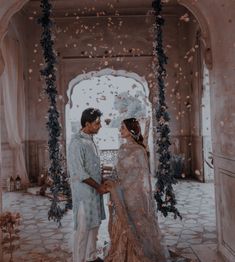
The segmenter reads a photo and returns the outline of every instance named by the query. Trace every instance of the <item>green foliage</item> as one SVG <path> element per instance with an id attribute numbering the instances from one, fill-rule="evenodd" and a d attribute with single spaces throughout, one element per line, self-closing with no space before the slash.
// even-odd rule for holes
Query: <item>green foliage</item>
<path id="1" fill-rule="evenodd" d="M 157 152 L 159 155 L 159 162 L 158 169 L 156 174 L 158 179 L 156 185 L 155 195 L 154 196 L 157 202 L 157 207 L 159 211 L 163 213 L 164 216 L 166 216 L 171 212 L 173 213 L 175 218 L 181 217 L 180 213 L 175 206 L 176 204 L 176 200 L 174 192 L 172 185 L 177 183 L 177 181 L 172 174 L 171 169 L 171 154 L 169 148 L 171 144 L 169 136 L 170 132 L 169 123 L 170 117 L 167 111 L 168 108 L 166 103 L 165 92 L 165 83 L 166 71 L 165 66 L 167 63 L 167 57 L 165 54 L 163 46 L 163 32 L 164 20 L 161 15 L 162 9 L 162 0 L 155 0 L 151 3 L 155 13 L 156 36 L 155 39 L 156 44 L 154 52 L 157 57 L 158 61 L 157 71 L 158 93 L 159 93 L 158 106 L 156 111 L 157 125 L 157 131 L 158 135 L 157 144 L 158 148 Z"/>
<path id="2" fill-rule="evenodd" d="M 46 84 L 45 91 L 48 96 L 48 99 L 50 104 L 48 112 L 48 118 L 47 127 L 49 135 L 48 143 L 50 164 L 49 171 L 49 175 L 52 179 L 51 191 L 53 195 L 52 203 L 49 211 L 48 216 L 49 220 L 52 219 L 60 224 L 61 219 L 68 208 L 71 208 L 71 192 L 69 184 L 67 175 L 64 171 L 63 162 L 63 158 L 61 152 L 60 138 L 61 134 L 61 126 L 59 122 L 59 114 L 56 103 L 57 101 L 56 74 L 56 70 L 55 66 L 56 62 L 56 55 L 54 51 L 54 42 L 52 38 L 52 30 L 53 24 L 51 18 L 52 6 L 49 0 L 41 0 L 42 15 L 37 22 L 42 26 L 43 30 L 40 42 L 43 50 L 43 54 L 45 62 L 45 66 L 43 70 L 41 70 L 41 74 L 45 79 Z M 60 206 L 58 196 L 62 191 L 67 197 L 68 201 L 64 208 Z"/>

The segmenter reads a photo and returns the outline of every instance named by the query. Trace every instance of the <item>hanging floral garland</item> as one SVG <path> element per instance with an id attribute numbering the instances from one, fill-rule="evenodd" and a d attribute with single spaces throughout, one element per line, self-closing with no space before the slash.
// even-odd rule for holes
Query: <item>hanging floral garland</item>
<path id="1" fill-rule="evenodd" d="M 56 55 L 53 49 L 54 43 L 52 36 L 52 28 L 53 24 L 51 18 L 52 6 L 49 0 L 41 0 L 42 16 L 38 19 L 38 23 L 42 26 L 43 30 L 40 43 L 42 47 L 45 63 L 44 69 L 40 71 L 45 80 L 46 86 L 45 91 L 48 96 L 49 104 L 47 128 L 49 133 L 48 145 L 49 149 L 49 158 L 50 160 L 49 175 L 52 180 L 51 191 L 53 196 L 52 199 L 52 203 L 48 215 L 49 220 L 52 219 L 60 223 L 63 216 L 67 209 L 71 207 L 71 193 L 67 177 L 64 172 L 63 168 L 63 160 L 61 152 L 60 140 L 61 134 L 61 127 L 59 121 L 59 114 L 56 103 L 57 99 L 56 76 L 56 70 L 55 66 L 56 62 Z M 61 207 L 59 200 L 59 193 L 66 195 L 68 201 L 65 206 L 66 207 Z"/>
<path id="2" fill-rule="evenodd" d="M 49 173 L 53 183 L 51 187 L 51 191 L 53 195 L 52 203 L 48 213 L 49 219 L 53 219 L 58 222 L 60 222 L 67 208 L 71 206 L 71 193 L 68 180 L 63 171 L 60 146 L 60 142 L 61 128 L 58 120 L 59 116 L 56 105 L 57 92 L 56 87 L 56 72 L 55 68 L 56 60 L 56 56 L 53 49 L 54 43 L 52 39 L 52 33 L 51 29 L 53 25 L 50 17 L 52 9 L 52 6 L 48 0 L 41 0 L 42 16 L 39 21 L 43 28 L 41 40 L 46 67 L 41 72 L 42 76 L 45 78 L 46 86 L 45 90 L 48 95 L 50 106 L 48 113 L 48 117 L 47 128 L 49 132 L 49 142 L 48 140 L 50 164 Z M 156 48 L 155 53 L 158 59 L 158 65 L 157 69 L 158 73 L 157 77 L 159 89 L 159 96 L 158 107 L 156 113 L 157 123 L 158 121 L 157 130 L 159 135 L 157 141 L 159 157 L 159 164 L 157 174 L 158 179 L 156 186 L 155 198 L 157 202 L 158 210 L 162 212 L 166 217 L 170 211 L 176 216 L 181 217 L 179 212 L 175 206 L 176 202 L 174 191 L 172 185 L 177 183 L 176 179 L 172 175 L 170 168 L 170 163 L 171 155 L 169 149 L 170 144 L 169 133 L 170 133 L 169 124 L 170 117 L 167 111 L 167 107 L 165 99 L 165 84 L 164 82 L 166 74 L 165 66 L 167 63 L 167 58 L 164 52 L 162 36 L 162 28 L 164 24 L 164 20 L 161 15 L 162 8 L 162 4 L 161 0 L 154 0 L 152 3 L 155 13 L 156 31 Z M 61 192 L 67 195 L 68 201 L 64 209 L 60 206 L 58 196 Z"/>
<path id="3" fill-rule="evenodd" d="M 169 126 L 170 117 L 167 111 L 168 108 L 166 103 L 165 92 L 165 83 L 166 71 L 165 66 L 167 63 L 167 57 L 165 54 L 163 46 L 163 33 L 164 19 L 161 15 L 162 9 L 162 0 L 155 0 L 151 3 L 154 10 L 155 20 L 155 29 L 156 33 L 155 42 L 155 48 L 154 52 L 158 60 L 157 71 L 157 79 L 159 91 L 159 95 L 158 104 L 156 112 L 157 124 L 157 129 L 158 137 L 157 142 L 158 148 L 157 152 L 159 155 L 159 163 L 157 172 L 157 176 L 158 180 L 156 184 L 156 188 L 154 196 L 157 202 L 157 209 L 162 212 L 164 216 L 167 216 L 170 212 L 174 213 L 174 217 L 177 218 L 177 216 L 181 218 L 181 216 L 179 212 L 175 206 L 176 204 L 176 200 L 172 184 L 177 184 L 177 180 L 173 176 L 170 163 L 171 157 L 169 146 L 171 145 L 169 135 L 170 131 Z"/>

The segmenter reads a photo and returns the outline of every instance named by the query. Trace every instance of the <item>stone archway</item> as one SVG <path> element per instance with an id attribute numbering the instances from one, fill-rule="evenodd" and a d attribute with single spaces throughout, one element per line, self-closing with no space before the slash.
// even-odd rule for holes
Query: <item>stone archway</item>
<path id="1" fill-rule="evenodd" d="M 98 71 L 94 71 L 84 74 L 79 75 L 70 81 L 68 91 L 67 89 L 68 102 L 65 109 L 66 113 L 65 123 L 66 127 L 66 145 L 68 146 L 72 133 L 76 133 L 80 127 L 80 115 L 83 110 L 88 107 L 98 107 L 103 113 L 103 118 L 107 119 L 112 123 L 105 124 L 104 120 L 102 124 L 103 127 L 97 137 L 97 143 L 103 151 L 111 149 L 115 151 L 120 147 L 118 134 L 119 124 L 119 120 L 130 117 L 136 117 L 140 121 L 143 134 L 150 153 L 151 173 L 155 174 L 153 133 L 152 109 L 152 105 L 149 99 L 149 95 L 150 91 L 146 80 L 135 73 L 122 70 L 115 70 L 108 68 Z M 118 100 L 125 104 L 126 111 L 121 113 L 122 109 L 115 108 L 114 103 L 119 104 Z M 98 82 L 97 86 L 93 87 L 93 80 Z M 106 142 L 102 141 L 102 136 L 105 137 Z M 126 106 L 127 101 L 131 102 Z M 116 107 L 122 107 L 122 104 Z"/>
<path id="2" fill-rule="evenodd" d="M 4 60 L 3 60 L 1 47 L 2 41 L 7 31 L 9 23 L 14 14 L 21 10 L 23 7 L 29 0 L 12 0 L 10 1 L 6 0 L 1 0 L 0 3 L 1 8 L 0 21 L 0 75 L 1 75 L 4 69 Z"/>
<path id="3" fill-rule="evenodd" d="M 210 29 L 207 21 L 204 14 L 202 12 L 203 9 L 199 7 L 199 5 L 196 1 L 194 2 L 187 0 L 178 0 L 178 3 L 183 6 L 191 12 L 197 20 L 199 24 L 201 31 L 201 40 L 203 44 L 203 51 L 205 62 L 206 65 L 209 70 L 212 70 L 213 64 L 212 46 L 211 39 Z"/>
<path id="4" fill-rule="evenodd" d="M 210 1 L 198 1 L 178 0 L 178 3 L 183 6 L 191 12 L 197 20 L 201 28 L 204 60 L 206 65 L 209 70 L 209 79 L 211 90 L 210 90 L 212 101 L 210 105 L 212 114 L 212 142 L 215 176 L 215 192 L 216 218 L 218 241 L 218 252 L 222 254 L 226 261 L 234 261 L 235 257 L 234 226 L 234 216 L 235 212 L 234 205 L 232 201 L 234 194 L 234 159 L 231 155 L 232 151 L 234 157 L 234 145 L 226 148 L 225 143 L 230 144 L 229 137 L 234 136 L 228 131 L 229 127 L 224 127 L 224 123 L 222 120 L 222 129 L 219 124 L 219 119 L 224 119 L 226 109 L 231 111 L 232 105 L 232 101 L 227 96 L 231 96 L 235 93 L 227 90 L 232 81 L 232 77 L 226 77 L 226 81 L 223 80 L 223 74 L 229 74 L 234 66 L 234 62 L 229 61 L 229 57 L 234 60 L 234 50 L 232 55 L 230 52 L 229 45 L 233 38 L 228 38 L 220 44 L 217 37 L 226 37 L 229 33 L 232 34 L 231 27 L 223 22 L 220 21 L 220 17 L 213 14 L 209 16 L 209 10 L 218 8 L 219 3 Z M 231 2 L 231 6 L 227 6 L 227 9 L 223 9 L 224 12 L 230 13 L 229 8 L 235 10 Z M 230 118 L 229 124 L 231 131 L 234 126 Z M 224 26 L 225 31 L 221 33 L 220 24 Z M 208 252 L 213 257 L 213 253 L 204 250 L 203 252 Z M 222 20 L 228 15 L 224 13 Z M 224 3 L 220 5 L 224 8 Z"/>

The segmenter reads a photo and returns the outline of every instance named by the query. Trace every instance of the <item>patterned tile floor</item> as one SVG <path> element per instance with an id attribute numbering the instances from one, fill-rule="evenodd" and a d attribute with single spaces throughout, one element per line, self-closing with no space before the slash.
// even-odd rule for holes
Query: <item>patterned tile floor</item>
<path id="1" fill-rule="evenodd" d="M 192 247 L 193 245 L 206 244 L 217 244 L 216 225 L 214 190 L 214 183 L 208 183 L 204 184 L 195 182 L 180 182 L 176 187 L 176 194 L 178 201 L 178 207 L 183 219 L 181 220 L 175 220 L 171 217 L 165 218 L 159 216 L 160 227 L 165 236 L 165 240 L 167 245 L 178 252 L 182 255 L 194 259 L 195 261 L 199 261 L 193 252 Z"/>
<path id="2" fill-rule="evenodd" d="M 3 197 L 4 199 L 4 209 L 14 212 L 20 212 L 22 219 L 20 227 L 20 248 L 14 252 L 14 261 L 21 262 L 21 261 L 36 262 L 43 261 L 64 262 L 71 261 L 72 220 L 72 212 L 68 212 L 64 218 L 62 223 L 62 227 L 58 228 L 56 224 L 52 221 L 48 221 L 47 216 L 48 208 L 50 201 L 46 198 L 39 196 L 26 193 L 12 193 L 6 192 Z M 204 184 L 191 181 L 180 181 L 175 187 L 176 194 L 178 201 L 178 207 L 183 217 L 183 220 L 175 220 L 171 217 L 165 218 L 159 214 L 159 223 L 165 238 L 166 245 L 171 249 L 184 256 L 192 259 L 192 261 L 200 261 L 192 250 L 193 245 L 204 244 L 216 244 L 217 241 L 216 230 L 214 192 L 214 187 L 213 183 L 208 183 Z M 102 223 L 99 234 L 99 241 L 98 246 L 101 252 L 104 245 L 104 242 L 108 240 L 107 225 L 107 220 Z M 3 261 L 8 261 L 7 256 Z"/>

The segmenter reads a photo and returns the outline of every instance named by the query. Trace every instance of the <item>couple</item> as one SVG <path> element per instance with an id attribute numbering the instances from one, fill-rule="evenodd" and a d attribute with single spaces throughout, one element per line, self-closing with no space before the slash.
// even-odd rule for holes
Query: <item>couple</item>
<path id="1" fill-rule="evenodd" d="M 122 121 L 120 129 L 121 137 L 125 139 L 126 143 L 121 146 L 118 153 L 118 159 L 115 168 L 113 179 L 106 180 L 102 179 L 99 154 L 96 146 L 93 140 L 93 135 L 97 134 L 101 126 L 100 118 L 102 114 L 98 109 L 88 108 L 82 113 L 81 122 L 82 128 L 78 134 L 74 135 L 69 146 L 68 160 L 71 183 L 73 203 L 74 227 L 73 262 L 97 262 L 101 261 L 110 262 L 161 262 L 166 261 L 165 257 L 164 250 L 160 243 L 160 232 L 155 215 L 150 180 L 149 163 L 143 140 L 139 123 L 135 118 L 126 119 Z M 108 254 L 104 260 L 96 256 L 96 243 L 101 220 L 105 218 L 103 199 L 102 194 L 110 192 L 111 199 L 109 207 L 110 214 L 109 225 L 109 230 L 111 245 Z"/>

